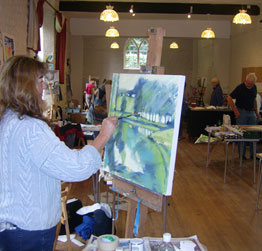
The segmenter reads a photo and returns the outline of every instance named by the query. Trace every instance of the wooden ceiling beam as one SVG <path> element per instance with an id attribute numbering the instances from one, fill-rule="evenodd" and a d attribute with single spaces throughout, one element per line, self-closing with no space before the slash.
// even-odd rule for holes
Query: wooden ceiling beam
<path id="1" fill-rule="evenodd" d="M 131 3 L 134 7 L 134 13 L 169 14 L 186 14 L 190 12 L 190 8 L 192 5 L 193 9 L 192 14 L 199 14 L 222 15 L 234 15 L 238 13 L 240 9 L 245 9 L 249 15 L 253 15 L 256 16 L 260 14 L 260 10 L 259 6 L 255 5 L 229 4 L 207 4 L 173 3 L 160 3 L 138 2 L 111 2 L 110 5 L 114 6 L 114 10 L 120 13 L 128 13 L 131 5 Z M 62 11 L 85 12 L 101 12 L 105 9 L 109 2 L 91 1 L 65 1 L 61 0 L 59 4 L 59 10 Z"/>

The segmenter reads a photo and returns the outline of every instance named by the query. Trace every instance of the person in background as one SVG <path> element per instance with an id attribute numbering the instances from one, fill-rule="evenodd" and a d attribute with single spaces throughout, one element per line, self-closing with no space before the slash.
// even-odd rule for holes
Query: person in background
<path id="1" fill-rule="evenodd" d="M 86 145 L 80 150 L 71 150 L 56 136 L 49 126 L 47 119 L 43 116 L 44 104 L 41 98 L 43 89 L 46 85 L 43 78 L 47 71 L 44 64 L 26 56 L 15 56 L 8 59 L 1 68 L 0 77 L 0 192 L 0 250 L 39 250 L 52 251 L 56 232 L 56 226 L 60 219 L 61 215 L 61 181 L 71 182 L 86 180 L 99 169 L 102 163 L 99 151 L 103 149 L 118 125 L 118 117 L 110 117 L 103 120 L 101 130 L 92 145 Z"/>
<path id="2" fill-rule="evenodd" d="M 106 105 L 106 96 L 105 83 L 104 83 L 98 88 L 97 89 L 95 93 L 94 105 Z"/>
<path id="3" fill-rule="evenodd" d="M 210 104 L 210 105 L 215 106 L 222 106 L 223 102 L 223 94 L 222 89 L 220 85 L 219 79 L 217 77 L 213 77 L 211 80 L 212 88 L 213 86 L 213 91 L 211 95 Z"/>
<path id="4" fill-rule="evenodd" d="M 104 119 L 108 116 L 107 111 L 106 94 L 104 85 L 103 85 L 97 89 L 95 95 L 95 99 L 91 101 L 90 107 L 88 110 L 88 112 L 86 118 L 88 123 L 93 124 L 98 124 L 102 123 L 103 119 Z"/>
<path id="5" fill-rule="evenodd" d="M 257 108 L 257 100 L 256 102 L 257 89 L 255 84 L 257 79 L 256 75 L 254 73 L 250 73 L 246 76 L 246 80 L 245 82 L 238 85 L 231 93 L 227 98 L 228 103 L 232 109 L 235 115 L 237 125 L 256 125 L 257 121 L 261 120 L 261 118 L 259 112 Z M 243 159 L 246 159 L 245 154 L 246 150 L 246 146 L 244 143 L 243 155 Z M 250 147 L 250 158 L 253 158 L 253 147 Z M 233 99 L 237 99 L 236 100 L 234 105 Z"/>
<path id="6" fill-rule="evenodd" d="M 90 104 L 91 104 L 92 97 L 95 93 L 97 87 L 96 86 L 95 81 L 91 80 L 90 83 L 86 83 L 85 98 L 86 96 L 86 104 L 87 108 L 90 108 Z"/>

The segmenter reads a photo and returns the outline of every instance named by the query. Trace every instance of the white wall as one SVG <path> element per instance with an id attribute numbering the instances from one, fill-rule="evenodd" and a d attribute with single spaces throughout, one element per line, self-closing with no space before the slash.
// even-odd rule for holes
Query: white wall
<path id="1" fill-rule="evenodd" d="M 166 35 L 164 38 L 161 65 L 165 67 L 165 74 L 180 74 L 186 76 L 187 88 L 196 83 L 198 78 L 203 76 L 208 77 L 209 82 L 214 75 L 220 77 L 222 88 L 227 92 L 227 84 L 229 81 L 229 69 L 230 39 L 231 25 L 229 21 L 218 21 L 210 20 L 211 21 L 198 20 L 122 20 L 113 24 L 120 31 L 120 38 L 115 39 L 120 45 L 120 50 L 113 50 L 109 48 L 114 39 L 106 38 L 103 36 L 109 25 L 97 19 L 92 19 L 72 18 L 70 21 L 71 35 L 78 39 L 82 38 L 84 42 L 83 55 L 84 53 L 84 66 L 82 76 L 80 76 L 79 68 L 75 73 L 72 67 L 72 82 L 78 85 L 77 90 L 81 89 L 84 90 L 84 83 L 90 75 L 99 77 L 101 82 L 104 78 L 111 79 L 114 72 L 119 73 L 139 73 L 139 71 L 128 71 L 123 69 L 123 50 L 125 42 L 128 38 L 137 36 L 148 37 L 148 29 L 151 27 L 164 27 L 166 31 Z M 208 40 L 199 39 L 201 33 L 208 25 L 212 27 L 216 35 L 216 40 Z M 74 58 L 75 54 L 79 54 L 79 44 L 72 44 L 71 54 Z M 177 50 L 169 50 L 169 44 L 175 40 L 181 47 Z M 208 103 L 212 88 L 208 86 L 206 94 L 204 98 L 206 103 Z M 82 77 L 82 83 L 78 81 Z M 73 76 L 77 75 L 77 79 Z"/>
<path id="2" fill-rule="evenodd" d="M 27 50 L 27 34 L 28 12 L 28 0 L 0 0 L 0 31 L 4 34 L 6 34 L 14 38 L 15 46 L 15 55 L 28 55 L 33 56 L 33 52 Z M 43 46 L 44 54 L 46 55 L 53 54 L 55 58 L 55 40 L 54 21 L 55 11 L 51 7 L 44 3 L 44 19 L 43 26 L 45 34 L 45 38 Z M 62 85 L 61 88 L 63 95 L 63 102 L 58 104 L 63 106 L 66 101 L 66 85 Z M 57 0 L 49 0 L 50 3 L 57 8 Z"/>
<path id="3" fill-rule="evenodd" d="M 83 93 L 84 89 L 84 81 L 83 77 L 84 67 L 84 55 L 83 38 L 79 36 L 71 36 L 70 39 L 70 48 L 71 68 L 71 84 L 73 96 L 71 98 L 79 100 L 79 104 L 82 104 Z"/>
<path id="4" fill-rule="evenodd" d="M 139 70 L 123 70 L 124 52 L 124 47 L 127 37 L 121 37 L 116 39 L 94 36 L 71 36 L 71 63 L 72 61 L 71 73 L 73 93 L 73 97 L 81 100 L 84 89 L 84 84 L 88 79 L 89 75 L 98 77 L 100 79 L 100 83 L 105 79 L 112 79 L 113 73 L 140 73 Z M 165 67 L 165 74 L 173 74 L 185 75 L 187 78 L 187 83 L 191 84 L 193 72 L 193 40 L 188 38 L 180 38 L 175 40 L 179 44 L 179 50 L 171 50 L 169 47 L 170 43 L 174 41 L 172 38 L 164 38 L 161 66 Z M 116 50 L 110 49 L 110 45 L 113 41 L 117 41 L 121 48 Z"/>
<path id="5" fill-rule="evenodd" d="M 230 92 L 241 82 L 242 72 L 242 68 L 249 67 L 262 67 L 262 23 L 260 23 L 261 16 L 256 18 L 252 17 L 253 21 L 251 25 L 247 25 L 243 26 L 239 25 L 232 25 L 231 44 L 231 49 L 230 60 L 231 58 L 230 67 L 230 79 L 229 86 Z"/>
<path id="6" fill-rule="evenodd" d="M 191 85 L 196 85 L 198 79 L 202 77 L 207 77 L 209 82 L 204 99 L 205 103 L 209 104 L 212 88 L 210 84 L 210 79 L 215 76 L 219 78 L 224 92 L 228 94 L 230 56 L 230 40 L 226 39 L 206 40 L 202 39 L 182 38 L 168 38 L 164 37 L 163 44 L 161 66 L 165 67 L 165 74 L 176 75 L 186 75 L 187 91 Z M 139 71 L 125 70 L 123 68 L 124 47 L 127 37 L 122 37 L 114 39 L 96 36 L 71 36 L 72 78 L 73 96 L 81 101 L 84 84 L 88 79 L 89 75 L 98 77 L 101 83 L 105 77 L 107 79 L 112 79 L 113 73 L 139 73 Z M 171 50 L 168 45 L 175 40 L 179 45 L 179 49 L 175 50 Z M 117 50 L 110 49 L 110 45 L 113 41 L 117 41 L 121 48 Z M 83 59 L 83 69 L 81 65 Z"/>
<path id="7" fill-rule="evenodd" d="M 4 34 L 6 34 L 14 38 L 15 46 L 15 55 L 17 55 L 26 54 L 27 26 L 27 0 L 1 0 L 0 3 L 0 31 Z"/>
<path id="8" fill-rule="evenodd" d="M 44 4 L 44 12 L 43 29 L 45 34 L 44 35 L 43 46 L 42 50 L 43 49 L 46 56 L 49 55 L 53 55 L 55 58 L 55 29 L 54 25 L 55 21 L 55 12 L 51 7 L 46 4 Z M 51 0 L 50 3 L 54 2 L 54 0 Z"/>
<path id="9" fill-rule="evenodd" d="M 166 37 L 185 37 L 196 38 L 200 37 L 202 31 L 211 26 L 215 33 L 217 38 L 230 38 L 230 21 L 220 20 L 198 20 L 194 19 L 178 20 L 170 20 L 156 19 L 152 20 L 136 19 L 128 19 L 119 21 L 109 25 L 108 23 L 100 21 L 99 18 L 95 19 L 87 18 L 71 18 L 70 23 L 72 35 L 95 36 L 99 36 L 104 35 L 109 26 L 113 26 L 119 30 L 120 36 L 143 36 L 148 36 L 147 32 L 149 28 L 154 27 L 163 27 L 166 31 Z"/>
<path id="10" fill-rule="evenodd" d="M 101 81 L 105 78 L 111 78 L 113 72 L 129 72 L 123 70 L 123 54 L 122 50 L 126 37 L 122 37 L 125 34 L 147 36 L 147 27 L 166 25 L 166 35 L 163 48 L 161 65 L 166 67 L 166 74 L 183 74 L 187 76 L 187 82 L 189 85 L 195 83 L 198 77 L 205 76 L 211 77 L 216 74 L 220 79 L 222 87 L 224 91 L 230 93 L 234 87 L 240 83 L 242 74 L 242 67 L 262 67 L 262 52 L 261 48 L 262 34 L 262 24 L 259 22 L 262 17 L 252 17 L 253 21 L 252 25 L 246 25 L 246 26 L 231 24 L 227 21 L 209 21 L 209 22 L 198 20 L 191 21 L 185 20 L 170 21 L 164 20 L 152 20 L 141 23 L 139 19 L 131 25 L 124 20 L 114 25 L 117 27 L 119 24 L 121 38 L 117 39 L 120 45 L 121 50 L 114 50 L 108 49 L 111 41 L 106 38 L 99 36 L 95 36 L 96 40 L 92 41 L 92 36 L 82 36 L 81 32 L 93 35 L 106 30 L 108 25 L 98 20 L 84 20 L 84 26 L 80 25 L 82 20 L 77 19 L 71 22 L 71 34 L 77 34 L 68 39 L 68 44 L 72 43 L 70 52 L 71 62 L 71 82 L 73 94 L 73 98 L 82 100 L 82 94 L 84 83 L 89 75 L 99 76 Z M 27 24 L 27 0 L 0 0 L 0 31 L 13 37 L 15 41 L 15 55 L 26 54 Z M 190 37 L 199 36 L 199 30 L 206 26 L 208 22 L 213 28 L 217 37 L 212 43 L 198 39 L 191 39 Z M 176 51 L 171 51 L 167 49 L 169 41 L 169 37 L 175 37 L 180 45 L 180 49 Z M 45 9 L 49 20 L 43 20 L 51 26 L 53 21 L 53 13 L 49 6 L 45 5 Z M 50 35 L 49 43 L 45 47 L 48 53 L 52 51 L 54 47 L 54 38 Z M 218 37 L 228 37 L 231 31 L 230 39 L 218 39 Z M 208 94 L 212 89 L 208 89 L 205 99 L 208 100 Z M 58 1 L 50 0 L 51 3 L 55 5 Z M 187 37 L 188 40 L 184 40 L 181 36 Z M 125 28 L 122 30 L 122 23 Z M 210 57 L 212 54 L 214 58 Z"/>
<path id="11" fill-rule="evenodd" d="M 115 25 L 120 30 L 120 38 L 116 39 L 120 46 L 120 50 L 114 51 L 109 49 L 109 45 L 111 41 L 104 37 L 98 35 L 106 31 L 108 25 L 98 20 L 85 20 L 77 19 L 71 20 L 71 33 L 81 37 L 83 34 L 84 44 L 84 69 L 82 79 L 86 78 L 89 74 L 100 77 L 101 81 L 104 78 L 111 78 L 113 72 L 125 72 L 123 69 L 123 57 L 122 50 L 125 40 L 129 36 L 123 37 L 125 33 L 131 36 L 142 36 L 146 37 L 147 27 L 152 27 L 154 24 L 160 27 L 165 24 L 167 32 L 164 42 L 161 65 L 166 67 L 165 74 L 183 74 L 187 76 L 187 89 L 190 85 L 194 85 L 199 77 L 208 77 L 208 84 L 213 76 L 217 76 L 220 80 L 222 88 L 224 93 L 230 93 L 234 87 L 240 83 L 242 74 L 242 67 L 262 67 L 262 52 L 261 48 L 262 34 L 262 25 L 259 21 L 262 17 L 252 17 L 253 21 L 253 25 L 236 25 L 226 21 L 221 23 L 212 21 L 211 25 L 216 34 L 216 38 L 212 40 L 199 39 L 199 27 L 206 26 L 208 22 L 195 20 L 196 26 L 187 26 L 188 20 L 181 22 L 175 21 L 159 20 L 152 22 L 144 23 L 137 19 L 138 23 L 131 24 L 124 20 Z M 180 50 L 174 51 L 168 50 L 169 36 L 174 38 L 170 40 L 184 41 L 180 44 Z M 209 84 L 204 97 L 205 104 L 209 103 L 212 89 L 210 84 Z M 181 45 L 189 43 L 191 41 L 191 47 L 182 48 Z M 122 29 L 122 24 L 126 25 L 126 29 Z M 214 28 L 217 24 L 221 29 Z M 188 29 L 181 29 L 186 26 Z"/>
<path id="12" fill-rule="evenodd" d="M 219 39 L 211 40 L 197 39 L 195 43 L 196 43 L 195 54 L 196 60 L 194 65 L 196 74 L 195 85 L 199 78 L 203 77 L 207 77 L 207 81 L 208 85 L 204 97 L 204 103 L 209 105 L 212 89 L 211 83 L 210 85 L 211 78 L 215 76 L 219 78 L 223 93 L 228 93 L 229 74 L 230 58 L 230 39 Z"/>

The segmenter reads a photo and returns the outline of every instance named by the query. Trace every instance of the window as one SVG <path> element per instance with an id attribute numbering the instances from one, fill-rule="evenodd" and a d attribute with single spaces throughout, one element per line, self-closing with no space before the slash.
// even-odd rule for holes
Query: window
<path id="1" fill-rule="evenodd" d="M 128 39 L 124 50 L 124 69 L 140 69 L 141 64 L 142 65 L 146 65 L 148 48 L 148 43 L 147 39 L 143 38 L 135 38 L 131 39 Z"/>
<path id="2" fill-rule="evenodd" d="M 40 29 L 40 49 L 42 50 L 38 51 L 37 56 L 38 60 L 42 62 L 44 62 L 44 41 L 43 43 L 44 37 L 43 30 L 43 26 L 41 26 Z"/>

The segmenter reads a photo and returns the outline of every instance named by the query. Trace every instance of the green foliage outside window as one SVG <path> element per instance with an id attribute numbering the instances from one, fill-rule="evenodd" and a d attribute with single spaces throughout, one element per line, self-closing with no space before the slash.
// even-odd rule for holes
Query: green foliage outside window
<path id="1" fill-rule="evenodd" d="M 125 50 L 125 57 L 124 64 L 125 62 L 124 68 L 127 69 L 140 69 L 140 65 L 146 65 L 148 48 L 148 43 L 146 39 L 144 38 L 134 38 L 131 40 L 129 40 L 129 42 Z"/>

